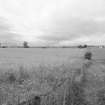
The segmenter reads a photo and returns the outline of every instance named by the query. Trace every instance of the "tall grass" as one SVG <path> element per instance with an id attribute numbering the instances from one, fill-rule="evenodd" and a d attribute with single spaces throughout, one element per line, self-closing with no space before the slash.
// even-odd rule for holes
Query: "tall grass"
<path id="1" fill-rule="evenodd" d="M 98 91 L 97 94 L 98 99 L 97 100 L 97 104 L 100 105 L 105 105 L 105 89 L 102 89 Z"/>
<path id="2" fill-rule="evenodd" d="M 83 73 L 83 69 L 89 69 L 89 67 L 93 64 L 88 62 L 83 66 L 85 68 L 81 69 L 81 68 L 76 69 L 70 68 L 70 66 L 64 64 L 59 66 L 53 67 L 40 66 L 36 68 L 33 67 L 30 71 L 23 67 L 24 66 L 19 67 L 19 69 L 18 71 L 12 70 L 8 70 L 3 74 L 2 75 L 0 79 L 0 105 L 2 105 L 6 103 L 8 105 L 22 105 L 23 102 L 25 105 L 29 105 L 28 102 L 31 105 L 33 105 L 34 101 L 35 98 L 32 98 L 36 96 L 40 97 L 41 101 L 40 105 L 94 105 L 86 99 L 85 88 L 87 88 L 86 81 L 87 83 L 87 71 Z M 99 90 L 101 91 L 98 91 L 96 96 L 97 98 L 97 105 L 104 105 L 105 103 L 105 99 L 104 95 L 105 91 Z M 81 78 L 78 82 L 77 79 L 79 77 Z"/>

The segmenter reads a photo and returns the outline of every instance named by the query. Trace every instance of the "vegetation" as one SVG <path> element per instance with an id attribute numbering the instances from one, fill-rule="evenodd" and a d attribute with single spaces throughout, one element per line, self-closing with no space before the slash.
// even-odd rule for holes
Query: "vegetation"
<path id="1" fill-rule="evenodd" d="M 69 68 L 66 68 L 65 65 L 60 65 L 62 66 L 52 68 L 50 68 L 54 70 L 53 71 L 51 70 L 49 71 L 44 65 L 43 67 L 39 67 L 37 71 L 33 68 L 33 70 L 29 71 L 25 70 L 25 68 L 21 66 L 17 72 L 9 71 L 8 71 L 3 74 L 2 73 L 2 78 L 5 78 L 5 81 L 2 81 L 0 84 L 0 95 L 1 99 L 0 100 L 2 105 L 5 103 L 7 104 L 5 105 L 33 105 L 33 103 L 38 103 L 34 105 L 93 105 L 87 101 L 86 98 L 85 90 L 84 90 L 86 86 L 86 78 L 87 78 L 84 73 L 81 80 L 81 81 L 78 82 L 74 80 L 76 74 L 73 72 L 74 70 L 77 72 L 78 69 L 73 69 L 73 70 Z M 102 90 L 97 92 L 97 103 L 100 103 L 96 105 L 103 105 L 105 104 L 104 100 L 104 89 L 102 92 Z M 44 71 L 40 72 L 41 70 L 42 69 L 50 72 L 49 73 Z M 41 80 L 43 82 L 38 82 Z M 77 75 L 79 76 L 82 72 L 81 73 Z M 63 68 L 63 70 L 60 69 Z"/>
<path id="2" fill-rule="evenodd" d="M 90 52 L 86 52 L 84 56 L 85 59 L 90 60 L 92 59 L 92 53 Z"/>
<path id="3" fill-rule="evenodd" d="M 104 95 L 105 91 L 100 84 L 103 83 L 103 87 L 105 87 L 105 80 L 103 80 L 98 78 L 97 80 L 98 75 L 98 73 L 101 78 L 101 74 L 104 78 L 102 71 L 101 73 L 98 72 L 102 70 L 97 71 L 90 69 L 92 65 L 97 66 L 91 61 L 92 55 L 91 56 L 91 57 L 87 54 L 88 55 L 84 55 L 84 59 L 80 60 L 79 57 L 77 60 L 75 64 L 74 62 L 75 65 L 69 63 L 65 63 L 57 65 L 54 65 L 44 64 L 29 68 L 24 66 L 24 65 L 16 67 L 14 66 L 13 68 L 9 69 L 10 68 L 1 69 L 0 74 L 0 105 L 48 105 L 104 105 L 105 103 L 105 99 Z M 105 64 L 105 62 L 102 66 L 103 69 Z M 84 63 L 85 59 L 87 61 L 84 65 Z M 77 62 L 78 60 L 78 65 L 80 65 L 81 66 L 77 66 Z M 80 76 L 80 80 L 77 81 L 77 80 Z M 102 89 L 97 88 L 97 87 L 101 87 Z M 17 57 L 20 59 L 22 58 Z M 60 58 L 59 55 L 58 58 Z"/>
<path id="4" fill-rule="evenodd" d="M 89 46 L 85 44 L 86 45 L 79 45 L 78 48 L 87 48 Z"/>
<path id="5" fill-rule="evenodd" d="M 29 48 L 28 43 L 27 41 L 24 41 L 23 46 L 25 48 Z"/>
<path id="6" fill-rule="evenodd" d="M 97 102 L 98 105 L 105 105 L 105 89 L 102 89 L 98 91 L 97 94 L 98 99 Z"/>

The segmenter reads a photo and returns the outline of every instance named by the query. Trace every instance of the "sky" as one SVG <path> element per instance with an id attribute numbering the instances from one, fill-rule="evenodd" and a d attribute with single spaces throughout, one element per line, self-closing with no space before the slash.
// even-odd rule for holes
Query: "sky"
<path id="1" fill-rule="evenodd" d="M 7 41 L 8 42 L 13 42 L 28 41 L 30 44 L 35 45 L 63 45 L 87 44 L 105 44 L 105 0 L 0 0 L 0 41 L 3 42 Z"/>

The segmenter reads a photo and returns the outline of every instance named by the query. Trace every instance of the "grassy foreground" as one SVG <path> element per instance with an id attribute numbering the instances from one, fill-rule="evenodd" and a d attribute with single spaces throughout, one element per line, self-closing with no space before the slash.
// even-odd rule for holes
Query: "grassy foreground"
<path id="1" fill-rule="evenodd" d="M 30 71 L 28 70 L 22 66 L 20 66 L 19 70 L 14 70 L 10 69 L 0 73 L 0 105 L 40 105 L 38 104 L 42 105 L 105 105 L 105 62 L 101 61 L 91 60 L 90 61 L 86 60 L 78 60 L 75 63 L 76 66 L 73 66 L 64 64 L 57 66 L 47 66 L 43 65 L 36 67 L 31 68 Z M 40 97 L 40 102 L 38 103 L 35 104 L 35 100 L 34 98 L 36 95 L 38 100 Z M 79 66 L 76 65 L 78 64 Z"/>

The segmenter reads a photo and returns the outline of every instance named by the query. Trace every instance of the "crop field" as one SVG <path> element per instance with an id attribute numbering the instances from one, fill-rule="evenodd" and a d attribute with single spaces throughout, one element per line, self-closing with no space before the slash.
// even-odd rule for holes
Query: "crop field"
<path id="1" fill-rule="evenodd" d="M 91 48 L 87 49 L 71 48 L 5 48 L 1 48 L 0 51 L 0 105 L 105 105 L 105 96 L 104 98 L 105 90 L 105 49 L 103 48 Z M 88 51 L 92 52 L 92 60 L 88 60 L 90 61 L 84 59 L 84 54 Z M 35 104 L 34 100 L 39 101 Z M 36 97 L 37 96 L 36 100 L 32 97 Z"/>

